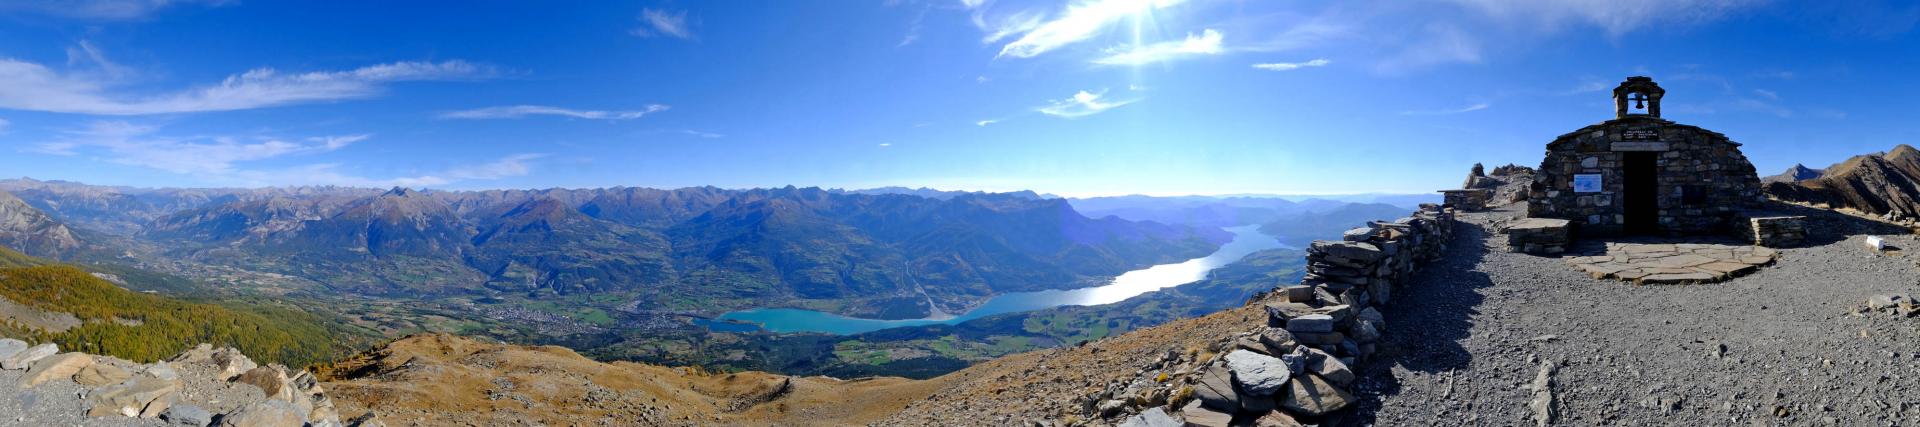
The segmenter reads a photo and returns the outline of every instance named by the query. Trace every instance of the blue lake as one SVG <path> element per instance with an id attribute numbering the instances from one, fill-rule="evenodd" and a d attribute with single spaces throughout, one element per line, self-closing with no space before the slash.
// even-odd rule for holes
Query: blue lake
<path id="1" fill-rule="evenodd" d="M 695 322 L 717 331 L 740 331 L 753 329 L 754 324 L 767 331 L 782 333 L 808 332 L 838 334 L 854 334 L 890 328 L 939 324 L 954 324 L 991 315 L 1028 311 L 1068 305 L 1095 305 L 1115 303 L 1137 295 L 1204 279 L 1210 271 L 1227 265 L 1257 251 L 1287 247 L 1275 239 L 1258 232 L 1257 225 L 1225 228 L 1234 235 L 1233 240 L 1208 256 L 1179 263 L 1158 265 L 1123 273 L 1106 285 L 1079 289 L 1009 293 L 996 296 L 964 314 L 942 318 L 891 320 L 863 319 L 810 310 L 783 308 L 752 309 L 725 313 L 715 321 L 700 320 Z"/>

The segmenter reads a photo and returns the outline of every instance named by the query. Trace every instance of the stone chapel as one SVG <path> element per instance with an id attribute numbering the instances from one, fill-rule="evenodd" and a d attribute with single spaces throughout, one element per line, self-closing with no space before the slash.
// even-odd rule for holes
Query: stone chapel
<path id="1" fill-rule="evenodd" d="M 1757 207 L 1765 201 L 1756 171 L 1738 148 L 1742 145 L 1717 132 L 1661 118 L 1661 102 L 1666 92 L 1649 77 L 1631 76 L 1612 91 L 1616 118 L 1559 136 L 1549 144 L 1529 196 L 1529 217 L 1567 219 L 1581 235 L 1645 234 L 1664 235 L 1716 234 L 1739 230 L 1743 210 Z"/>

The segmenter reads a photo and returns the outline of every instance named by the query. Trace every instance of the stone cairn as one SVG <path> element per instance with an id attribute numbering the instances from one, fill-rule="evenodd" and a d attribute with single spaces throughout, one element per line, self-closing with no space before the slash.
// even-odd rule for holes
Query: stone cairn
<path id="1" fill-rule="evenodd" d="M 367 426 L 384 426 L 370 413 L 342 424 L 328 396 L 309 371 L 295 370 L 276 364 L 261 366 L 235 349 L 202 344 L 165 361 L 143 364 L 117 358 L 76 352 L 60 353 L 57 344 L 47 343 L 31 346 L 20 340 L 0 339 L 0 370 L 18 371 L 18 389 L 58 387 L 41 395 L 41 400 L 63 397 L 82 400 L 88 417 L 122 417 L 158 419 L 170 425 L 239 427 L 244 426 Z M 0 423 L 36 421 L 7 415 Z"/>
<path id="2" fill-rule="evenodd" d="M 1213 347 L 1214 357 L 1197 357 L 1191 368 L 1181 368 L 1175 377 L 1162 373 L 1152 383 L 1192 384 L 1170 394 L 1147 393 L 1141 398 L 1090 400 L 1099 404 L 1091 411 L 1101 417 L 1117 416 L 1134 406 L 1149 407 L 1126 419 L 1120 426 L 1300 426 L 1300 420 L 1327 421 L 1352 405 L 1356 374 L 1349 368 L 1373 355 L 1384 331 L 1384 315 L 1374 307 L 1390 303 L 1394 286 L 1407 282 L 1424 263 L 1441 257 L 1454 229 L 1454 210 L 1429 203 L 1411 216 L 1390 222 L 1377 221 L 1345 233 L 1341 241 L 1314 241 L 1307 252 L 1307 273 L 1299 284 L 1279 287 L 1258 298 L 1268 316 L 1266 326 L 1235 336 Z M 1177 362 L 1184 357 L 1170 353 L 1154 366 Z"/>

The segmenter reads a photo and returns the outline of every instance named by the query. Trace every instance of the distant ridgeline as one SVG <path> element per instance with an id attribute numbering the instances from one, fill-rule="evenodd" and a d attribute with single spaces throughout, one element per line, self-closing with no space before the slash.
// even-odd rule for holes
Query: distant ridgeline
<path id="1" fill-rule="evenodd" d="M 339 339 L 346 335 L 330 329 L 313 315 L 279 307 L 244 305 L 228 306 L 188 302 L 156 295 L 128 291 L 76 267 L 51 263 L 28 257 L 10 249 L 0 248 L 0 336 L 59 344 L 61 348 L 103 354 L 146 363 L 177 354 L 198 342 L 237 347 L 266 361 L 299 366 L 329 359 L 351 351 L 349 340 Z"/>
<path id="2" fill-rule="evenodd" d="M 61 224 L 112 238 L 80 239 L 95 247 L 129 240 L 158 247 L 162 257 L 290 276 L 286 289 L 423 299 L 436 296 L 478 294 L 545 300 L 606 295 L 645 310 L 714 313 L 761 306 L 791 306 L 869 318 L 917 318 L 930 314 L 929 301 L 957 313 L 1000 293 L 1080 287 L 1132 269 L 1202 256 L 1231 237 L 1221 230 L 1079 215 L 1064 199 L 1046 199 L 1030 193 L 944 193 L 935 198 L 896 194 L 856 194 L 811 188 L 731 189 L 700 187 L 669 190 L 636 188 L 452 191 L 377 190 L 330 187 L 243 189 L 141 189 L 26 180 L 5 180 L 0 187 L 24 202 L 1 205 L 42 226 L 21 235 L 48 236 L 44 230 Z M 623 309 L 612 303 L 599 310 Z"/>

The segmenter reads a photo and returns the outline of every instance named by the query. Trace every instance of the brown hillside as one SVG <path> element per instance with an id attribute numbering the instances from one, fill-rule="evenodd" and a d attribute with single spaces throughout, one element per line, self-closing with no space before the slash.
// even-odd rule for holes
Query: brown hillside
<path id="1" fill-rule="evenodd" d="M 719 374 L 626 362 L 600 363 L 565 348 L 552 346 L 533 347 L 493 343 L 444 334 L 425 334 L 407 337 L 335 365 L 322 374 L 344 413 L 359 414 L 372 409 L 388 422 L 395 425 L 852 425 L 871 423 L 933 393 L 945 380 L 916 381 L 896 378 L 845 380 L 822 377 L 799 378 L 762 373 Z"/>
<path id="2" fill-rule="evenodd" d="M 1766 185 L 1768 195 L 1777 199 L 1805 203 L 1827 205 L 1836 208 L 1848 208 L 1872 214 L 1902 218 L 1920 217 L 1920 151 L 1903 143 L 1889 152 L 1857 156 L 1827 168 L 1823 177 L 1795 182 L 1773 182 Z"/>
<path id="3" fill-rule="evenodd" d="M 446 334 L 425 334 L 406 337 L 323 370 L 327 387 L 343 414 L 356 415 L 371 410 L 393 425 L 870 425 L 999 425 L 1009 421 L 1071 418 L 1084 411 L 1075 403 L 1115 382 L 1131 379 L 1144 361 L 1157 360 L 1169 352 L 1205 352 L 1225 337 L 1263 324 L 1264 314 L 1256 308 L 1240 308 L 1146 329 L 1076 347 L 1039 351 L 1005 357 L 929 380 L 882 378 L 843 380 L 824 377 L 790 377 L 758 372 L 727 374 L 626 362 L 599 363 L 562 347 L 499 344 Z"/>

